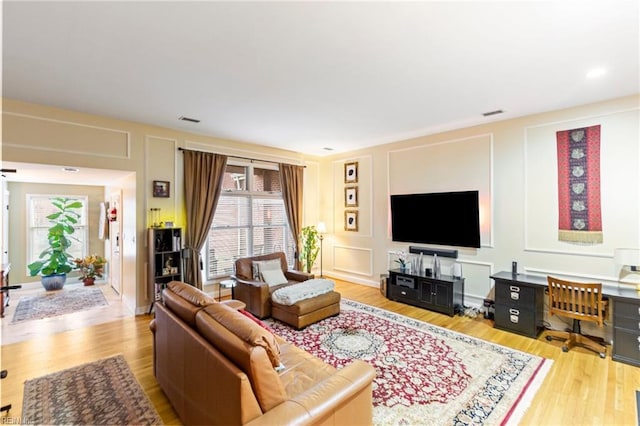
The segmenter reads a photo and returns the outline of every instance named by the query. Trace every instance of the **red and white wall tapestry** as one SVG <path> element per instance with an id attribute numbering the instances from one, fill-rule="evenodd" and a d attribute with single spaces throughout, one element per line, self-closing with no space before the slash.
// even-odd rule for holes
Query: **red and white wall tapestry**
<path id="1" fill-rule="evenodd" d="M 558 165 L 559 224 L 559 230 L 558 237 L 560 241 L 591 244 L 603 243 L 600 185 L 600 145 L 601 125 L 592 126 L 556 132 Z"/>

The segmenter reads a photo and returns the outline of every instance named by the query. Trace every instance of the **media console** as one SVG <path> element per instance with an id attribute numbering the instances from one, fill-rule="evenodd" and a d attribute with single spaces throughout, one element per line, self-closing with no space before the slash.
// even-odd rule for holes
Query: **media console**
<path id="1" fill-rule="evenodd" d="M 424 275 L 424 271 L 413 273 L 409 273 L 399 269 L 394 269 L 389 271 L 389 281 L 387 287 L 387 298 L 404 303 L 420 307 L 442 313 L 452 316 L 458 312 L 462 312 L 464 304 L 464 278 L 455 278 L 451 276 L 443 275 L 436 277 Z"/>

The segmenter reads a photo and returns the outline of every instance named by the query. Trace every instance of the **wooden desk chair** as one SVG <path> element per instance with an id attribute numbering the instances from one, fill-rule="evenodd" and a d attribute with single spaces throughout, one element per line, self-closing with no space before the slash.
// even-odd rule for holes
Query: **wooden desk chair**
<path id="1" fill-rule="evenodd" d="M 548 276 L 549 315 L 557 315 L 573 319 L 573 326 L 571 331 L 547 330 L 546 340 L 550 341 L 554 339 L 564 341 L 563 352 L 567 352 L 572 347 L 578 345 L 598 353 L 601 358 L 606 358 L 606 346 L 589 337 L 582 335 L 580 322 L 584 320 L 597 323 L 601 328 L 604 324 L 604 318 L 607 314 L 607 301 L 603 299 L 601 283 L 582 283 L 562 280 Z"/>

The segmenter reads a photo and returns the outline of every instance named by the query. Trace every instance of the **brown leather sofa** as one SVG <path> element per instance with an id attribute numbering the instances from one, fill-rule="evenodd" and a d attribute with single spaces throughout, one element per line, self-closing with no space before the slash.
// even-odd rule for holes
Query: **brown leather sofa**
<path id="1" fill-rule="evenodd" d="M 369 425 L 372 421 L 372 381 L 375 376 L 374 368 L 359 359 L 338 370 L 266 330 L 253 319 L 228 304 L 218 302 L 190 285 L 172 281 L 163 292 L 163 303 L 156 303 L 156 315 L 150 326 L 154 337 L 154 375 L 184 425 L 316 425 Z"/>
<path id="2" fill-rule="evenodd" d="M 236 286 L 234 290 L 234 297 L 246 304 L 246 309 L 255 316 L 261 319 L 270 317 L 272 312 L 271 294 L 279 288 L 305 281 L 309 279 L 314 278 L 313 274 L 288 269 L 287 261 L 285 253 L 281 252 L 277 252 L 265 255 L 237 259 L 235 262 L 235 273 L 231 276 L 236 282 Z M 280 259 L 282 271 L 288 281 L 287 283 L 273 286 L 270 286 L 264 282 L 254 279 L 253 261 L 265 261 L 274 259 Z"/>

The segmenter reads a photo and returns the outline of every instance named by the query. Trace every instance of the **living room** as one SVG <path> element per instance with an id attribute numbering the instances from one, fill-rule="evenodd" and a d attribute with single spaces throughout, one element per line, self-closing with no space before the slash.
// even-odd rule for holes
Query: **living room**
<path id="1" fill-rule="evenodd" d="M 314 151 L 286 149 L 201 131 L 195 124 L 180 122 L 170 128 L 142 118 L 127 119 L 115 113 L 94 114 L 81 103 L 64 107 L 37 95 L 23 96 L 4 88 L 2 161 L 124 171 L 130 174 L 121 182 L 104 188 L 106 193 L 122 192 L 123 302 L 136 314 L 146 313 L 154 297 L 147 283 L 145 238 L 151 208 L 161 208 L 162 220 L 185 227 L 182 148 L 214 152 L 234 156 L 305 165 L 304 224 L 326 223 L 327 230 L 323 243 L 322 269 L 327 276 L 378 289 L 381 275 L 393 266 L 394 252 L 408 249 L 408 244 L 391 241 L 389 221 L 389 198 L 390 194 L 472 190 L 479 190 L 481 203 L 481 248 L 458 250 L 465 282 L 465 305 L 481 308 L 484 298 L 492 298 L 492 273 L 510 269 L 513 261 L 518 262 L 519 271 L 544 276 L 551 273 L 575 279 L 618 285 L 622 268 L 613 261 L 615 248 L 640 247 L 639 129 L 638 106 L 640 100 L 637 78 L 629 85 L 608 85 L 609 92 L 601 94 L 598 82 L 584 82 L 575 75 L 576 87 L 559 93 L 555 107 L 514 115 L 498 95 L 499 77 L 492 84 L 497 99 L 483 98 L 484 109 L 472 112 L 476 115 L 501 107 L 505 113 L 471 120 L 468 106 L 453 120 L 420 133 L 421 124 L 413 126 L 407 136 L 348 150 L 322 151 L 321 147 L 334 145 L 326 135 L 326 144 L 315 140 Z M 602 128 L 600 167 L 602 203 L 602 244 L 578 244 L 558 240 L 558 215 L 556 132 L 598 125 Z M 345 168 L 346 164 L 357 164 L 357 208 L 345 208 Z M 465 103 L 474 92 L 469 86 L 486 84 L 471 77 L 447 95 Z M 402 108 L 381 93 L 379 102 L 395 104 L 366 126 L 404 112 Z M 628 81 L 628 73 L 637 73 L 638 52 L 625 50 L 636 67 L 605 78 Z M 153 180 L 170 182 L 170 197 L 153 197 Z M 345 229 L 345 210 L 357 211 L 357 230 Z M 19 274 L 25 267 L 12 261 L 12 282 L 25 282 L 33 280 Z M 431 96 L 422 92 L 421 101 L 411 105 L 410 109 L 423 109 Z M 602 330 L 585 326 L 590 332 L 610 338 L 611 324 Z M 176 114 L 193 115 L 184 104 Z M 448 272 L 453 264 L 443 259 L 443 268 Z M 334 120 L 354 121 L 347 114 Z M 5 19 L 11 14 L 5 3 Z M 15 78 L 15 74 L 5 73 L 5 78 Z M 13 41 L 9 34 L 4 43 Z M 530 92 L 526 99 L 536 99 Z"/>

